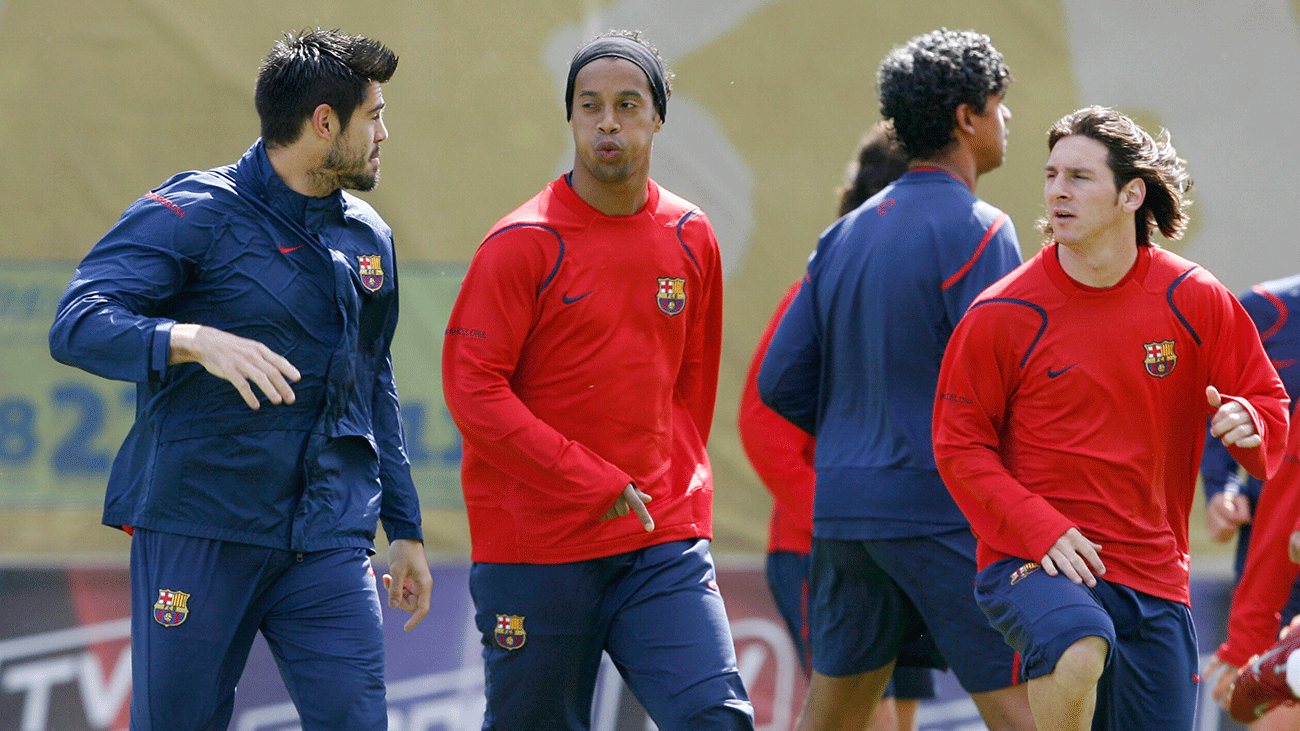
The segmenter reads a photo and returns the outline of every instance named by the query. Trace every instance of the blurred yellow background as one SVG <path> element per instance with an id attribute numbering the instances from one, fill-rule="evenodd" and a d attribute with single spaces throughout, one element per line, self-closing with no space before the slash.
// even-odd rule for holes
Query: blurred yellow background
<path id="1" fill-rule="evenodd" d="M 1235 291 L 1300 269 L 1289 212 L 1295 208 L 1291 170 L 1300 152 L 1291 124 L 1299 114 L 1300 38 L 1296 1 L 940 0 L 929 2 L 826 0 L 651 0 L 466 3 L 441 0 L 423 3 L 318 1 L 0 0 L 0 139 L 6 140 L 0 187 L 4 224 L 0 231 L 0 513 L 0 556 L 122 558 L 127 538 L 98 524 L 98 506 L 110 460 L 133 414 L 127 384 L 109 383 L 52 363 L 44 341 L 55 303 L 79 259 L 134 199 L 178 171 L 213 167 L 236 160 L 259 134 L 251 93 L 258 63 L 282 32 L 311 27 L 337 28 L 381 39 L 402 56 L 397 74 L 385 87 L 390 138 L 383 146 L 383 181 L 368 197 L 396 232 L 403 285 L 403 316 L 395 358 L 425 507 L 429 551 L 467 556 L 468 537 L 456 481 L 457 441 L 441 403 L 438 368 L 441 332 L 459 276 L 489 226 L 570 166 L 572 151 L 561 98 L 567 62 L 578 43 L 609 27 L 641 28 L 677 73 L 666 125 L 656 143 L 653 177 L 709 212 L 722 245 L 728 285 L 721 386 L 710 450 L 716 474 L 715 552 L 756 554 L 765 548 L 769 499 L 744 458 L 734 426 L 740 390 L 752 348 L 784 288 L 798 276 L 819 232 L 833 220 L 836 187 L 863 131 L 879 118 L 873 80 L 879 61 L 892 46 L 939 26 L 989 33 L 1012 69 L 1010 143 L 1004 167 L 982 178 L 977 194 L 1012 214 L 1026 257 L 1037 249 L 1046 127 L 1084 103 L 1116 105 L 1150 125 L 1167 125 L 1197 180 L 1191 235 L 1172 247 L 1207 266 Z M 1198 555 L 1217 561 L 1225 549 L 1206 546 L 1200 512 L 1192 518 Z"/>

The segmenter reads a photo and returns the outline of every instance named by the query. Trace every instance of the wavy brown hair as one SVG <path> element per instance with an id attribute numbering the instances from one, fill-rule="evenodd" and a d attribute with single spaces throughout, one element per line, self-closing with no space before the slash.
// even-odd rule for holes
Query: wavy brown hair
<path id="1" fill-rule="evenodd" d="M 1188 220 L 1186 208 L 1192 204 L 1186 194 L 1192 189 L 1192 180 L 1186 168 L 1186 161 L 1178 156 L 1172 144 L 1168 130 L 1162 128 L 1154 138 L 1126 115 L 1110 107 L 1091 106 L 1076 111 L 1062 118 L 1050 127 L 1047 134 L 1049 153 L 1061 138 L 1073 135 L 1083 135 L 1099 142 L 1108 149 L 1108 164 L 1113 174 L 1117 192 L 1132 179 L 1141 178 L 1146 186 L 1146 195 L 1141 207 L 1134 213 L 1138 246 L 1150 246 L 1152 234 L 1157 228 L 1167 240 L 1178 240 L 1184 233 Z M 1038 222 L 1046 243 L 1050 243 L 1053 233 L 1050 221 L 1044 217 Z"/>

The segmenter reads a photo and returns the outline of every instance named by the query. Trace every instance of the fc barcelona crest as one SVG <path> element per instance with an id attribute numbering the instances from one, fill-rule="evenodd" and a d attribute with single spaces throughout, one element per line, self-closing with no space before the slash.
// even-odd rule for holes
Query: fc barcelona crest
<path id="1" fill-rule="evenodd" d="M 657 301 L 659 309 L 666 314 L 672 316 L 678 314 L 684 309 L 686 298 L 684 278 L 678 278 L 660 277 L 658 281 L 658 288 Z"/>
<path id="2" fill-rule="evenodd" d="M 1011 575 L 1009 581 L 1009 585 L 1014 585 L 1039 569 L 1040 565 L 1036 562 L 1028 562 L 1016 569 Z"/>
<path id="3" fill-rule="evenodd" d="M 1174 368 L 1178 359 L 1175 349 L 1175 341 L 1169 340 L 1144 343 L 1145 356 L 1144 364 L 1147 371 L 1150 375 L 1160 378 L 1167 376 Z"/>
<path id="4" fill-rule="evenodd" d="M 382 287 L 384 275 L 381 265 L 381 255 L 376 254 L 372 255 L 358 255 L 360 280 L 364 288 L 372 292 L 377 291 Z"/>
<path id="5" fill-rule="evenodd" d="M 187 605 L 190 594 L 168 589 L 160 589 L 158 599 L 153 608 L 154 619 L 160 624 L 167 627 L 173 627 L 182 624 L 188 616 L 189 611 Z"/>
<path id="6" fill-rule="evenodd" d="M 509 650 L 515 650 L 521 648 L 526 642 L 526 632 L 523 626 L 525 617 L 521 616 L 498 614 L 495 632 L 495 640 L 500 647 Z"/>

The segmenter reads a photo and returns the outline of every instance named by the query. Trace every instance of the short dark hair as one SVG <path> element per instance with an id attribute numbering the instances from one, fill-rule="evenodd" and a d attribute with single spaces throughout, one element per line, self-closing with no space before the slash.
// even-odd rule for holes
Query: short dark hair
<path id="1" fill-rule="evenodd" d="M 889 124 L 882 121 L 873 126 L 862 138 L 857 155 L 848 163 L 845 173 L 845 183 L 838 189 L 839 199 L 839 216 L 846 215 L 906 172 L 908 168 L 908 157 L 891 137 Z"/>
<path id="2" fill-rule="evenodd" d="M 981 114 L 989 97 L 1003 95 L 1011 80 L 1010 70 L 987 36 L 973 31 L 953 31 L 942 28 L 916 37 L 892 50 L 884 59 L 877 73 L 877 89 L 883 118 L 892 122 L 896 139 L 911 160 L 930 158 L 955 140 L 956 109 L 965 103 Z"/>
<path id="3" fill-rule="evenodd" d="M 318 30 L 286 33 L 262 62 L 256 82 L 255 103 L 261 122 L 261 135 L 268 149 L 291 144 L 299 138 L 303 124 L 320 104 L 328 104 L 338 116 L 345 130 L 353 111 L 364 101 L 370 82 L 386 83 L 397 69 L 398 57 L 380 42 L 360 36 L 342 34 L 339 30 Z"/>
<path id="4" fill-rule="evenodd" d="M 1192 180 L 1186 168 L 1186 161 L 1178 156 L 1167 129 L 1162 128 L 1154 138 L 1126 115 L 1112 108 L 1091 105 L 1061 118 L 1047 132 L 1049 153 L 1062 138 L 1073 135 L 1086 136 L 1104 145 L 1108 151 L 1108 165 L 1113 175 L 1117 192 L 1132 179 L 1141 178 L 1147 190 L 1142 206 L 1134 213 L 1138 246 L 1151 245 L 1151 235 L 1157 228 L 1167 240 L 1178 240 L 1185 231 L 1188 219 L 1186 209 L 1192 202 L 1185 196 L 1192 189 Z M 1049 243 L 1052 236 L 1050 221 L 1045 217 L 1038 223 Z"/>

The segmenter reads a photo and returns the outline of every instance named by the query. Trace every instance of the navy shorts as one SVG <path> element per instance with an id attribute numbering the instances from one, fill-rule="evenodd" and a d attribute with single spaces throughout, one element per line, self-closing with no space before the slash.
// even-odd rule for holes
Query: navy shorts
<path id="1" fill-rule="evenodd" d="M 791 551 L 774 551 L 767 554 L 766 571 L 768 585 L 778 610 L 786 624 L 806 675 L 811 667 L 811 655 L 809 639 L 809 594 L 808 583 L 810 555 Z M 936 697 L 932 670 L 928 667 L 912 667 L 896 665 L 884 695 L 901 699 L 927 699 Z M 928 661 L 931 646 L 927 634 L 904 650 L 904 656 L 914 655 Z"/>
<path id="2" fill-rule="evenodd" d="M 1099 578 L 1094 588 L 1076 584 L 1063 575 L 1049 576 L 1037 563 L 1009 557 L 993 563 L 979 573 L 976 586 L 977 599 L 992 623 L 1020 655 L 1024 675 L 1028 680 L 1052 673 L 1064 650 L 1083 637 L 1096 636 L 1106 640 L 1110 648 L 1106 668 L 1098 684 L 1094 729 L 1132 729 L 1134 719 L 1141 719 L 1142 729 L 1180 731 L 1193 728 L 1197 697 L 1198 649 L 1190 608 L 1183 603 L 1159 598 Z"/>
<path id="3" fill-rule="evenodd" d="M 810 614 L 813 668 L 824 676 L 841 677 L 868 672 L 896 660 L 903 666 L 951 668 L 964 689 L 971 693 L 987 692 L 1014 685 L 1015 656 L 993 629 L 975 602 L 971 589 L 975 575 L 975 538 L 965 529 L 931 536 L 882 540 L 857 540 L 813 539 L 810 580 L 812 599 Z M 932 644 L 918 653 L 913 643 L 927 636 Z"/>
<path id="4" fill-rule="evenodd" d="M 697 729 L 753 729 L 753 712 L 736 666 L 735 649 L 706 539 L 671 542 L 605 558 L 562 564 L 472 564 L 469 583 L 484 648 L 486 710 L 483 728 L 498 731 L 532 729 L 588 729 L 595 683 L 603 649 L 607 653 L 634 694 L 662 731 Z"/>
<path id="5" fill-rule="evenodd" d="M 808 616 L 809 596 L 808 592 L 809 554 L 790 551 L 775 551 L 767 553 L 766 564 L 766 579 L 776 606 L 788 629 L 802 667 L 806 675 L 811 667 Z"/>
<path id="6" fill-rule="evenodd" d="M 303 731 L 333 730 L 379 731 L 386 728 L 382 615 L 373 570 L 365 548 L 344 548 L 302 554 L 263 547 L 135 529 L 131 549 L 132 621 L 132 692 L 130 724 L 132 731 L 224 731 L 232 714 L 235 689 L 256 633 L 262 631 L 299 713 Z"/>

